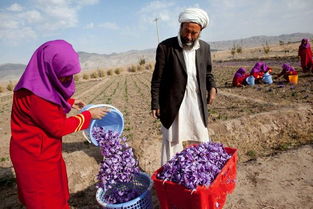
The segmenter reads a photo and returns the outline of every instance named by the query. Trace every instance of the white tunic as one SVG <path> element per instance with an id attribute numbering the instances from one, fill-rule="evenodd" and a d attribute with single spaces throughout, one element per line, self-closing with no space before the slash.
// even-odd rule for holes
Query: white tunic
<path id="1" fill-rule="evenodd" d="M 170 128 L 168 129 L 163 126 L 162 125 L 161 130 L 163 137 L 162 152 L 161 161 L 161 165 L 165 164 L 169 160 L 178 152 L 181 152 L 183 149 L 183 141 L 192 141 L 205 142 L 210 140 L 208 135 L 208 131 L 204 124 L 202 117 L 201 106 L 201 101 L 199 92 L 199 88 L 197 80 L 196 64 L 195 60 L 196 51 L 200 46 L 198 40 L 194 46 L 191 50 L 183 50 L 183 53 L 186 66 L 187 74 L 187 82 L 186 89 L 182 103 L 179 110 L 178 114 Z M 178 34 L 178 39 L 181 47 L 182 45 L 180 39 Z"/>

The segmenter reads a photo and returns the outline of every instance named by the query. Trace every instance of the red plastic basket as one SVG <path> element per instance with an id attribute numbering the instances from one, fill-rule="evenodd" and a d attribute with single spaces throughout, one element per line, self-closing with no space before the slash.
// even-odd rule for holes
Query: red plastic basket
<path id="1" fill-rule="evenodd" d="M 157 174 L 163 170 L 163 167 L 162 167 L 153 173 L 152 178 L 157 195 L 160 202 L 160 207 L 163 209 L 221 209 L 224 205 L 226 201 L 226 196 L 234 190 L 236 181 L 236 166 L 238 158 L 237 149 L 225 147 L 226 152 L 232 156 L 226 163 L 211 185 L 208 187 L 203 186 L 199 186 L 193 192 L 182 185 L 169 181 L 164 181 L 157 178 Z"/>

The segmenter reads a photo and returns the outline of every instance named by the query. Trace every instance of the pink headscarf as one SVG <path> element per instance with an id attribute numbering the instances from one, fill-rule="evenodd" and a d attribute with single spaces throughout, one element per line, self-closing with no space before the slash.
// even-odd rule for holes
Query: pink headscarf
<path id="1" fill-rule="evenodd" d="M 283 72 L 297 71 L 290 65 L 291 64 L 286 63 L 282 65 L 282 68 Z"/>
<path id="2" fill-rule="evenodd" d="M 80 68 L 79 57 L 71 45 L 67 42 L 63 40 L 56 40 L 54 41 L 50 41 L 43 44 L 34 52 L 22 76 L 16 86 L 14 91 L 24 88 L 27 89 L 36 95 L 42 98 L 58 105 L 62 107 L 65 113 L 69 112 L 71 108 L 67 101 L 75 92 L 75 83 L 72 75 L 79 73 L 81 69 Z M 59 80 L 60 77 L 72 76 L 70 82 L 63 83 Z"/>
<path id="3" fill-rule="evenodd" d="M 309 48 L 310 46 L 309 40 L 307 38 L 303 38 L 305 39 L 302 39 L 301 43 L 300 48 Z"/>

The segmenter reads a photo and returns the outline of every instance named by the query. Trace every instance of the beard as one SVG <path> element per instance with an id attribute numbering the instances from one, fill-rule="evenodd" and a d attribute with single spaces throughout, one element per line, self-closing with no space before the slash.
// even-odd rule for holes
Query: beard
<path id="1" fill-rule="evenodd" d="M 188 49 L 188 50 L 193 48 L 196 42 L 199 38 L 201 36 L 199 36 L 196 38 L 192 40 L 190 40 L 187 38 L 182 36 L 182 34 L 180 31 L 180 38 L 184 49 Z"/>
<path id="2" fill-rule="evenodd" d="M 192 49 L 194 47 L 195 43 L 195 41 L 198 39 L 194 40 L 189 40 L 181 36 L 181 38 L 182 44 L 185 49 Z"/>

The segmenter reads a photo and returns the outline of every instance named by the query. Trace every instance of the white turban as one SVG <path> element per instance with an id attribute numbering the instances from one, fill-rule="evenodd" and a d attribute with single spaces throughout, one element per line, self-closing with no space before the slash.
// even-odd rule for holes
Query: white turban
<path id="1" fill-rule="evenodd" d="M 177 20 L 181 23 L 190 22 L 196 23 L 200 25 L 201 25 L 202 29 L 206 27 L 207 26 L 209 22 L 209 18 L 207 14 L 204 10 L 197 8 L 189 8 L 187 9 L 186 9 L 182 12 L 179 15 L 179 19 Z"/>

